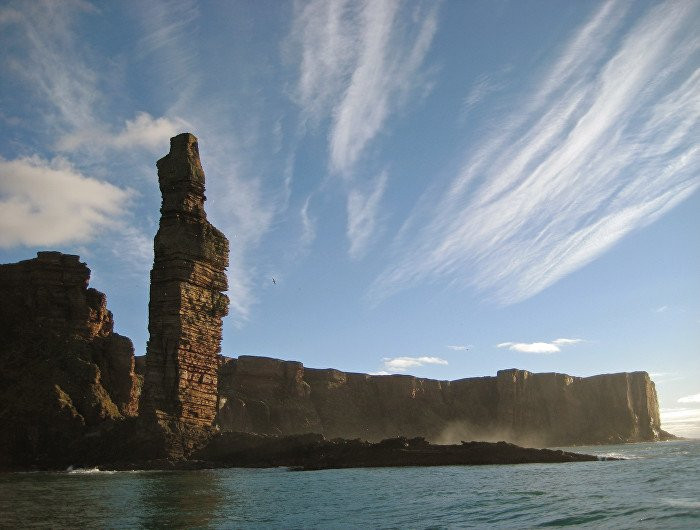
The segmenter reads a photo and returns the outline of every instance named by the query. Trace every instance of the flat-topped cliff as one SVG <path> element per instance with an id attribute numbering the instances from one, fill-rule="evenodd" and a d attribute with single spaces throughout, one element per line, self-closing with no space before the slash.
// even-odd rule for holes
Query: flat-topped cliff
<path id="1" fill-rule="evenodd" d="M 259 357 L 243 356 L 223 361 L 219 379 L 219 412 L 216 423 L 224 430 L 276 434 L 321 433 L 328 438 L 357 438 L 373 441 L 396 436 L 423 437 L 434 442 L 452 443 L 464 440 L 504 440 L 527 445 L 548 446 L 649 441 L 664 439 L 669 435 L 661 430 L 655 386 L 646 372 L 610 374 L 582 378 L 553 373 L 534 374 L 523 370 L 501 370 L 496 376 L 443 381 L 400 375 L 379 376 L 328 369 L 308 369 L 298 362 Z"/>

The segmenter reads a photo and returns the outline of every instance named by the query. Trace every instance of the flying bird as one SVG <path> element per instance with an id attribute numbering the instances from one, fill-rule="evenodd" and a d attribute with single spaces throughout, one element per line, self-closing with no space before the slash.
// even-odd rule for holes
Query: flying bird
<path id="1" fill-rule="evenodd" d="M 277 283 L 274 277 L 272 279 L 272 283 L 275 284 Z"/>

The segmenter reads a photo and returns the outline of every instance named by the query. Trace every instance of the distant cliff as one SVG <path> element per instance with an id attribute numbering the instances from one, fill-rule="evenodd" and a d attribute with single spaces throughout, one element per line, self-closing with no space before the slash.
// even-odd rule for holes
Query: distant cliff
<path id="1" fill-rule="evenodd" d="M 224 359 L 220 370 L 218 424 L 224 430 L 274 434 L 321 433 L 328 438 L 358 438 L 375 441 L 394 436 L 423 437 L 434 442 L 453 443 L 462 440 L 505 440 L 524 445 L 545 446 L 652 441 L 665 439 L 671 436 L 661 430 L 655 386 L 646 372 L 620 373 L 583 378 L 553 373 L 534 374 L 523 370 L 501 370 L 496 376 L 440 381 L 404 375 L 375 376 L 358 373 L 346 373 L 331 369 L 308 369 L 298 362 L 259 357 L 242 356 L 236 359 Z"/>

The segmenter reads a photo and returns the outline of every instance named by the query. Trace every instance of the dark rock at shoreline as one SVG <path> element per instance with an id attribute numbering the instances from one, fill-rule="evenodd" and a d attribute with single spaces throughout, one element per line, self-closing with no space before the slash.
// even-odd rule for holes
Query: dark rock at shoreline
<path id="1" fill-rule="evenodd" d="M 430 444 L 423 438 L 398 437 L 372 443 L 357 439 L 353 440 L 340 439 L 326 440 L 322 435 L 312 434 L 281 436 L 270 436 L 245 433 L 220 433 L 214 437 L 207 446 L 192 455 L 196 459 L 211 463 L 213 467 L 288 467 L 299 470 L 312 470 L 369 467 L 440 466 L 451 465 L 475 465 L 578 462 L 599 460 L 596 456 L 554 450 L 525 448 L 504 442 L 463 442 L 459 444 L 445 445 Z"/>

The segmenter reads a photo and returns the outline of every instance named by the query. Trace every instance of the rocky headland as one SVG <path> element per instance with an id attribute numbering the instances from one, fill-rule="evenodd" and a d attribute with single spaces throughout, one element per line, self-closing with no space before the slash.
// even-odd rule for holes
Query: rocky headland
<path id="1" fill-rule="evenodd" d="M 301 470 L 360 466 L 439 465 L 582 461 L 596 457 L 543 449 L 525 449 L 503 441 L 539 446 L 656 441 L 673 437 L 660 428 L 656 390 L 646 371 L 581 378 L 560 374 L 534 374 L 521 370 L 502 370 L 494 377 L 439 381 L 403 375 L 378 376 L 327 369 L 309 369 L 298 362 L 259 357 L 226 358 L 220 355 L 222 319 L 228 312 L 227 286 L 228 240 L 206 220 L 203 172 L 196 137 L 187 133 L 172 138 L 170 153 L 156 163 L 163 200 L 151 275 L 147 356 L 135 358 L 131 341 L 113 331 L 114 324 L 103 294 L 88 286 L 90 270 L 77 256 L 42 251 L 34 258 L 0 267 L 0 470 L 65 469 L 68 465 L 117 469 L 232 466 L 287 466 Z"/>

